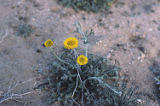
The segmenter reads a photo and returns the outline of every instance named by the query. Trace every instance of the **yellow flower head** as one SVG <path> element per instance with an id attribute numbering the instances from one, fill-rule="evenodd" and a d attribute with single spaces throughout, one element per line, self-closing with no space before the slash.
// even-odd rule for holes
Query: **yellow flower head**
<path id="1" fill-rule="evenodd" d="M 80 55 L 79 57 L 78 55 L 77 62 L 79 65 L 84 65 L 88 63 L 88 58 L 86 56 L 82 55 Z"/>
<path id="2" fill-rule="evenodd" d="M 69 49 L 77 48 L 78 46 L 78 39 L 74 37 L 71 37 L 67 38 L 64 42 L 64 48 Z"/>
<path id="3" fill-rule="evenodd" d="M 49 39 L 45 41 L 44 46 L 47 47 L 51 47 L 54 43 L 51 39 Z"/>

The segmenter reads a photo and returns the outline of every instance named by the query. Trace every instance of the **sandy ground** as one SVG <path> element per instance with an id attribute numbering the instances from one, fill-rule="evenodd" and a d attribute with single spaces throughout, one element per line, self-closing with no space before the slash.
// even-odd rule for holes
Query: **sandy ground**
<path id="1" fill-rule="evenodd" d="M 92 28 L 96 35 L 90 38 L 89 52 L 105 56 L 109 59 L 114 63 L 120 66 L 122 69 L 121 74 L 127 76 L 127 82 L 138 88 L 138 90 L 136 93 L 137 98 L 142 102 L 144 106 L 159 106 L 157 101 L 160 101 L 156 96 L 154 85 L 154 76 L 149 69 L 155 59 L 160 60 L 159 56 L 160 52 L 160 43 L 159 45 L 160 37 L 160 0 L 118 0 L 111 8 L 109 12 L 96 13 L 87 13 L 83 11 L 77 12 L 69 8 L 65 8 L 57 4 L 55 0 L 46 0 L 48 1 L 40 0 L 0 0 L 0 97 L 7 92 L 10 86 L 15 86 L 17 81 L 19 85 L 11 92 L 20 94 L 28 92 L 32 90 L 36 85 L 40 83 L 40 79 L 38 79 L 42 76 L 38 73 L 45 70 L 44 66 L 51 60 L 51 56 L 50 51 L 42 46 L 42 43 L 49 38 L 55 41 L 57 46 L 61 47 L 65 38 L 72 36 L 78 36 L 74 32 L 75 28 L 73 25 L 76 21 L 80 22 L 84 30 L 90 29 Z M 10 100 L 2 103 L 0 106 L 48 106 L 47 103 L 44 92 L 35 91 L 23 96 L 21 99 L 15 100 Z M 34 28 L 33 33 L 29 36 L 25 38 L 16 35 L 16 27 L 23 23 L 30 24 Z"/>

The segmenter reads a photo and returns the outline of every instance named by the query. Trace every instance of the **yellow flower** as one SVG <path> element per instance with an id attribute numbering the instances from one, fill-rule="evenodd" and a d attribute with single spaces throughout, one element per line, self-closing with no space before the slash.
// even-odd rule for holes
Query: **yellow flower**
<path id="1" fill-rule="evenodd" d="M 78 55 L 77 62 L 79 65 L 84 65 L 88 63 L 88 58 L 86 56 L 82 55 L 80 55 L 79 57 Z"/>
<path id="2" fill-rule="evenodd" d="M 51 39 L 49 39 L 45 41 L 44 46 L 47 47 L 51 47 L 54 43 Z"/>
<path id="3" fill-rule="evenodd" d="M 77 48 L 78 46 L 78 39 L 74 37 L 71 37 L 67 38 L 64 42 L 64 48 L 69 49 Z"/>

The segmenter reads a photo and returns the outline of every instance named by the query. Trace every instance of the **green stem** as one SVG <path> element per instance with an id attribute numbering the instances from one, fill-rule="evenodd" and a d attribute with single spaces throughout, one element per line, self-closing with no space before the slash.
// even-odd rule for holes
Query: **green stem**
<path id="1" fill-rule="evenodd" d="M 88 44 L 86 44 L 86 53 L 85 54 L 87 58 L 88 55 Z"/>
<path id="2" fill-rule="evenodd" d="M 52 50 L 54 56 L 61 62 L 65 64 L 71 65 L 70 64 L 66 62 L 56 55 L 56 53 Z"/>
<path id="3" fill-rule="evenodd" d="M 91 77 L 87 79 L 84 81 L 84 85 L 85 84 L 87 80 L 97 80 L 100 84 L 104 84 L 104 85 L 115 93 L 119 95 L 120 97 L 122 94 L 122 92 L 118 91 L 117 90 L 113 88 L 109 85 L 106 83 L 105 83 L 100 79 L 96 77 Z"/>

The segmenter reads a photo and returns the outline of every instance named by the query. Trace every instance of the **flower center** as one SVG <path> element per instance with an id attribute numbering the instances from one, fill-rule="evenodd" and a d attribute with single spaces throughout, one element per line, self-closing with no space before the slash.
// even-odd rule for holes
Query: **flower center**
<path id="1" fill-rule="evenodd" d="M 52 45 L 52 41 L 51 43 L 50 41 L 46 44 L 51 45 Z"/>
<path id="2" fill-rule="evenodd" d="M 67 44 L 68 45 L 73 46 L 71 45 L 75 45 L 75 42 L 73 41 L 68 41 Z"/>
<path id="3" fill-rule="evenodd" d="M 81 59 L 78 61 L 83 62 L 86 60 L 84 58 L 79 58 Z"/>

